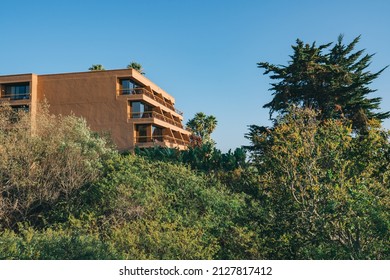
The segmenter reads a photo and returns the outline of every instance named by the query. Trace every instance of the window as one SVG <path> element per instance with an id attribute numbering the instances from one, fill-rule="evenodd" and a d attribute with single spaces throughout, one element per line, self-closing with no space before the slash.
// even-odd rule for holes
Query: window
<path id="1" fill-rule="evenodd" d="M 136 125 L 136 142 L 143 143 L 148 142 L 147 139 L 147 133 L 148 125 Z"/>
<path id="2" fill-rule="evenodd" d="M 163 128 L 159 127 L 153 125 L 152 128 L 152 137 L 154 141 L 158 141 L 162 142 L 163 140 Z"/>
<path id="3" fill-rule="evenodd" d="M 134 94 L 136 93 L 135 89 L 137 88 L 141 88 L 141 85 L 140 85 L 133 81 L 129 79 L 122 79 L 121 78 L 120 83 L 121 94 Z"/>
<path id="4" fill-rule="evenodd" d="M 131 104 L 131 117 L 134 118 L 148 118 L 152 117 L 152 112 L 153 108 L 149 105 L 145 103 L 138 101 L 137 101 L 129 103 Z"/>
<path id="5" fill-rule="evenodd" d="M 21 83 L 19 84 L 11 84 L 5 85 L 5 97 L 12 99 L 10 100 L 29 99 L 30 93 L 30 88 L 29 83 Z"/>

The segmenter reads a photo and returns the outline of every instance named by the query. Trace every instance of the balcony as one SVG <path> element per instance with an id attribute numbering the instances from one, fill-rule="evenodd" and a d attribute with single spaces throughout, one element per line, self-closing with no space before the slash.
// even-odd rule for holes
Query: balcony
<path id="1" fill-rule="evenodd" d="M 0 100 L 14 101 L 15 100 L 29 100 L 30 98 L 31 93 L 17 93 L 19 94 L 11 93 L 4 93 L 2 94 L 1 95 Z"/>
<path id="2" fill-rule="evenodd" d="M 118 93 L 118 94 L 123 96 L 130 95 L 144 95 L 154 100 L 180 115 L 183 115 L 183 112 L 174 108 L 173 104 L 172 104 L 168 102 L 163 98 L 159 96 L 154 94 L 149 90 L 145 88 L 134 88 L 130 89 L 120 89 Z"/>
<path id="3" fill-rule="evenodd" d="M 145 136 L 140 136 L 135 138 L 136 142 L 135 144 L 140 147 L 149 147 L 154 145 L 161 146 L 171 146 L 169 147 L 178 146 L 188 146 L 189 142 L 184 140 L 165 135 L 156 135 L 151 137 Z"/>
<path id="4" fill-rule="evenodd" d="M 129 119 L 139 119 L 156 118 L 165 122 L 171 124 L 175 126 L 183 129 L 183 127 L 182 123 L 177 121 L 162 114 L 154 111 L 146 111 L 144 112 L 134 112 L 129 114 Z"/>

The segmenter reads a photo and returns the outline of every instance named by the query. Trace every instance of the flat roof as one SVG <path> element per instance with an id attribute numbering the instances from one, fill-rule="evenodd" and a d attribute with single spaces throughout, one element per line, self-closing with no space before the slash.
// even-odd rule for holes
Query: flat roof
<path id="1" fill-rule="evenodd" d="M 27 73 L 23 74 L 1 75 L 0 76 L 0 80 L 2 80 L 1 78 L 5 78 L 9 77 L 10 78 L 15 77 L 32 76 L 34 75 L 40 77 L 49 77 L 79 75 L 105 75 L 115 74 L 119 76 L 123 76 L 124 77 L 129 76 L 133 78 L 137 81 L 145 85 L 145 86 L 149 86 L 155 91 L 163 95 L 163 97 L 168 99 L 175 103 L 174 97 L 169 94 L 164 90 L 157 85 L 146 77 L 134 69 L 130 69 L 126 68 L 126 69 L 99 70 L 92 71 L 74 72 L 59 73 L 43 74 Z"/>

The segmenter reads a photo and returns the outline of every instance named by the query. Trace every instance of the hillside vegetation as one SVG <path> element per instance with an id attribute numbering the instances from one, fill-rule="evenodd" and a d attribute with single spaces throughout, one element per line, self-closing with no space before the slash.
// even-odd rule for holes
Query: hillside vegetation
<path id="1" fill-rule="evenodd" d="M 225 154 L 210 146 L 196 147 L 184 152 L 161 148 L 143 151 L 138 151 L 138 155 L 120 155 L 105 140 L 89 130 L 84 120 L 71 116 L 54 118 L 43 108 L 33 127 L 29 126 L 29 115 L 22 112 L 15 114 L 8 106 L 2 106 L 0 134 L 0 179 L 2 191 L 0 199 L 0 259 L 312 259 L 385 259 L 389 259 L 389 150 L 388 133 L 380 128 L 379 123 L 373 123 L 365 135 L 354 137 L 350 128 L 339 121 L 329 121 L 320 125 L 314 111 L 295 109 L 281 119 L 278 127 L 253 138 L 255 150 L 250 161 L 244 161 L 241 149 Z"/>

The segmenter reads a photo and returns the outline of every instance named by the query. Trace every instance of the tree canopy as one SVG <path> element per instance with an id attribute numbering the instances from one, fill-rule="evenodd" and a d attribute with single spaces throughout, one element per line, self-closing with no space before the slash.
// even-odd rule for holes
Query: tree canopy
<path id="1" fill-rule="evenodd" d="M 270 78 L 274 80 L 270 89 L 273 93 L 273 100 L 262 107 L 270 109 L 270 118 L 274 112 L 284 114 L 290 105 L 311 108 L 319 111 L 318 119 L 337 119 L 344 118 L 352 122 L 353 128 L 358 129 L 366 127 L 368 121 L 373 119 L 382 120 L 390 117 L 390 112 L 378 112 L 381 97 L 370 98 L 369 94 L 377 91 L 368 87 L 386 68 L 374 73 L 368 70 L 373 55 L 364 54 L 364 50 L 354 51 L 360 39 L 359 35 L 350 44 L 344 44 L 342 34 L 334 45 L 330 43 L 317 46 L 315 42 L 311 44 L 306 44 L 298 38 L 296 45 L 292 46 L 293 52 L 287 65 L 274 65 L 264 61 L 257 64 L 259 68 L 265 69 L 264 74 L 270 74 Z"/>
<path id="2" fill-rule="evenodd" d="M 390 156 L 389 132 L 382 129 L 379 122 L 389 117 L 390 112 L 379 112 L 380 98 L 372 98 L 368 95 L 374 92 L 369 86 L 386 68 L 374 73 L 368 70 L 373 55 L 364 55 L 364 50 L 354 51 L 360 37 L 356 37 L 350 44 L 343 44 L 343 37 L 340 35 L 336 44 L 304 44 L 301 40 L 297 40 L 291 59 L 287 66 L 275 65 L 265 62 L 258 63 L 259 68 L 265 69 L 264 74 L 270 74 L 273 99 L 263 107 L 270 109 L 270 117 L 277 113 L 272 127 L 250 125 L 246 137 L 251 143 L 246 147 L 249 152 L 251 164 L 259 178 L 251 183 L 258 186 L 257 191 L 250 193 L 260 201 L 262 211 L 257 218 L 259 222 L 258 235 L 266 238 L 269 246 L 265 249 L 269 258 L 313 259 L 378 259 L 387 258 L 389 254 L 389 194 Z M 257 190 L 253 187 L 248 190 Z"/>

